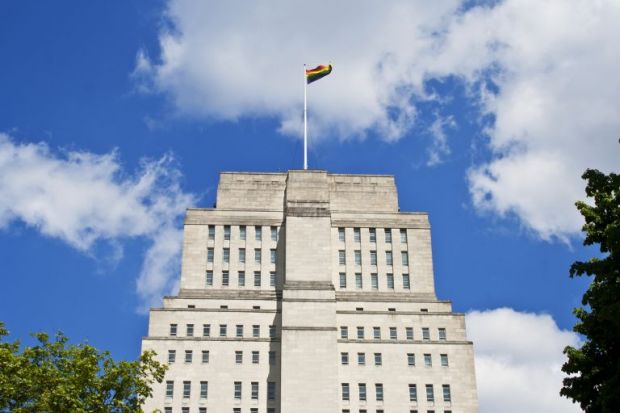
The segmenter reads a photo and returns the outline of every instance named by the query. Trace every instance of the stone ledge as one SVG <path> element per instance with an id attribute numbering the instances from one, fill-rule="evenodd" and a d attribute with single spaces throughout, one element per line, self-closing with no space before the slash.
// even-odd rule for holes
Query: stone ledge
<path id="1" fill-rule="evenodd" d="M 384 302 L 388 303 L 401 302 L 426 304 L 430 303 L 449 304 L 452 302 L 448 300 L 438 300 L 433 294 L 427 293 L 407 293 L 371 292 L 352 292 L 336 291 L 336 300 L 344 302 Z"/>
<path id="2" fill-rule="evenodd" d="M 281 329 L 283 331 L 293 330 L 296 331 L 337 331 L 337 327 L 318 327 L 298 326 L 282 326 Z"/>
<path id="3" fill-rule="evenodd" d="M 465 340 L 466 341 L 455 341 L 457 340 L 449 341 L 425 340 L 397 340 L 383 339 L 379 340 L 369 339 L 344 339 L 338 338 L 337 343 L 352 344 L 400 344 L 417 345 L 421 344 L 428 345 L 465 345 L 472 346 L 474 342 Z"/>
<path id="4" fill-rule="evenodd" d="M 280 338 L 255 338 L 223 337 L 205 337 L 201 336 L 193 337 L 184 337 L 162 336 L 143 336 L 142 339 L 144 341 L 207 341 L 225 341 L 230 342 L 232 341 L 237 342 L 241 341 L 250 342 L 280 342 Z"/>

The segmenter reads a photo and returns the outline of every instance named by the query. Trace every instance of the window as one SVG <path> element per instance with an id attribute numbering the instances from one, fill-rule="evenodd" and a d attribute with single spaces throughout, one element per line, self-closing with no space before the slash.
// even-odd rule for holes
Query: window
<path id="1" fill-rule="evenodd" d="M 408 366 L 415 366 L 415 354 L 413 353 L 407 353 L 407 360 Z"/>
<path id="2" fill-rule="evenodd" d="M 262 240 L 262 227 L 260 226 L 255 226 L 255 240 L 260 241 Z"/>
<path id="3" fill-rule="evenodd" d="M 210 335 L 210 324 L 203 324 L 203 336 L 205 337 L 209 337 Z"/>
<path id="4" fill-rule="evenodd" d="M 360 228 L 354 228 L 354 242 L 360 242 L 361 240 L 361 235 Z"/>
<path id="5" fill-rule="evenodd" d="M 241 413 L 241 408 L 233 408 L 233 413 Z"/>
<path id="6" fill-rule="evenodd" d="M 338 240 L 342 242 L 346 241 L 345 240 L 345 229 L 343 228 L 338 228 Z"/>
<path id="7" fill-rule="evenodd" d="M 401 251 L 401 256 L 402 266 L 408 266 L 409 264 L 408 256 L 408 252 L 406 251 Z"/>
<path id="8" fill-rule="evenodd" d="M 225 225 L 224 228 L 224 240 L 230 240 L 230 225 Z"/>
<path id="9" fill-rule="evenodd" d="M 395 327 L 390 327 L 389 330 L 390 339 L 395 340 L 397 339 L 397 328 Z"/>
<path id="10" fill-rule="evenodd" d="M 258 325 L 253 325 L 252 328 L 252 335 L 255 339 L 256 338 L 260 337 L 260 326 Z"/>
<path id="11" fill-rule="evenodd" d="M 165 407 L 164 409 L 164 413 L 172 413 L 172 407 Z"/>
<path id="12" fill-rule="evenodd" d="M 215 238 L 215 226 L 213 225 L 209 225 L 208 228 L 208 239 L 210 240 L 214 240 Z"/>
<path id="13" fill-rule="evenodd" d="M 208 397 L 208 382 L 206 381 L 201 381 L 200 384 L 200 398 L 203 399 L 207 399 Z"/>
<path id="14" fill-rule="evenodd" d="M 252 351 L 252 364 L 259 364 L 259 351 Z"/>
<path id="15" fill-rule="evenodd" d="M 370 264 L 376 266 L 377 264 L 377 253 L 375 250 L 371 250 L 370 253 Z"/>
<path id="16" fill-rule="evenodd" d="M 275 413 L 275 408 L 269 407 L 267 409 L 267 413 Z"/>
<path id="17" fill-rule="evenodd" d="M 246 252 L 245 248 L 240 248 L 238 254 L 239 252 L 239 263 L 245 263 L 246 261 Z"/>
<path id="18" fill-rule="evenodd" d="M 245 271 L 239 271 L 238 274 L 238 286 L 240 287 L 244 287 L 245 285 Z"/>
<path id="19" fill-rule="evenodd" d="M 236 337 L 243 337 L 243 325 L 236 325 Z"/>
<path id="20" fill-rule="evenodd" d="M 409 384 L 409 395 L 410 401 L 417 401 L 417 388 L 416 384 Z"/>
<path id="21" fill-rule="evenodd" d="M 269 351 L 268 355 L 269 361 L 269 365 L 275 365 L 276 363 L 276 355 L 275 351 Z"/>
<path id="22" fill-rule="evenodd" d="M 342 326 L 340 327 L 341 339 L 347 339 L 348 337 L 348 327 L 344 326 Z"/>
<path id="23" fill-rule="evenodd" d="M 432 367 L 432 358 L 431 354 L 426 353 L 425 355 L 424 353 L 424 361 L 425 367 Z"/>
<path id="24" fill-rule="evenodd" d="M 433 402 L 434 400 L 434 392 L 433 385 L 431 384 L 426 384 L 426 398 L 428 402 Z"/>
<path id="25" fill-rule="evenodd" d="M 392 236 L 391 229 L 387 228 L 385 230 L 384 228 L 385 239 L 385 243 L 392 243 Z"/>
<path id="26" fill-rule="evenodd" d="M 364 327 L 362 326 L 358 326 L 357 329 L 357 338 L 360 339 L 364 339 Z"/>
<path id="27" fill-rule="evenodd" d="M 411 327 L 406 327 L 406 339 L 408 340 L 412 340 L 414 339 L 413 334 L 413 328 Z"/>
<path id="28" fill-rule="evenodd" d="M 365 353 L 361 352 L 359 353 L 357 353 L 358 366 L 359 365 L 364 365 L 366 364 Z"/>
<path id="29" fill-rule="evenodd" d="M 429 328 L 423 326 L 422 331 L 423 340 L 427 340 L 426 341 L 430 340 L 430 333 Z"/>
<path id="30" fill-rule="evenodd" d="M 235 363 L 238 364 L 242 364 L 243 360 L 243 352 L 241 351 L 235 351 Z"/>
<path id="31" fill-rule="evenodd" d="M 222 286 L 226 287 L 229 286 L 229 271 L 222 271 Z"/>
<path id="32" fill-rule="evenodd" d="M 444 341 L 446 340 L 446 329 L 444 328 L 439 328 L 438 331 L 438 336 L 439 340 Z"/>
<path id="33" fill-rule="evenodd" d="M 373 327 L 373 338 L 377 340 L 380 340 L 381 338 L 381 334 L 380 327 Z"/>
<path id="34" fill-rule="evenodd" d="M 268 400 L 275 400 L 276 396 L 276 383 L 274 382 L 268 382 L 267 395 Z"/>
<path id="35" fill-rule="evenodd" d="M 194 324 L 187 324 L 186 327 L 186 334 L 188 337 L 192 337 L 194 334 Z"/>
<path id="36" fill-rule="evenodd" d="M 361 289 L 363 288 L 362 275 L 361 273 L 356 273 L 355 276 L 356 283 L 356 287 L 357 289 Z"/>
<path id="37" fill-rule="evenodd" d="M 242 240 L 246 240 L 246 226 L 244 225 L 240 226 L 239 227 L 239 239 Z"/>
<path id="38" fill-rule="evenodd" d="M 185 350 L 185 360 L 184 358 L 185 363 L 192 363 L 193 355 L 193 351 L 191 350 Z"/>
<path id="39" fill-rule="evenodd" d="M 376 400 L 379 401 L 383 401 L 383 385 L 380 383 L 376 383 L 375 386 Z"/>
<path id="40" fill-rule="evenodd" d="M 338 254 L 339 265 L 346 265 L 346 257 L 345 252 L 344 250 L 340 250 L 339 249 Z"/>
<path id="41" fill-rule="evenodd" d="M 371 288 L 374 290 L 378 290 L 378 276 L 376 273 L 372 273 L 371 276 Z"/>
<path id="42" fill-rule="evenodd" d="M 354 253 L 354 261 L 356 266 L 361 266 L 361 251 L 359 250 L 355 250 Z"/>
<path id="43" fill-rule="evenodd" d="M 369 228 L 369 239 L 370 243 L 376 243 L 376 229 L 374 228 Z"/>
<path id="44" fill-rule="evenodd" d="M 270 325 L 269 328 L 269 337 L 271 338 L 275 338 L 276 336 L 276 326 L 274 325 Z"/>
<path id="45" fill-rule="evenodd" d="M 403 289 L 409 290 L 410 288 L 410 279 L 409 274 L 404 274 L 402 275 L 403 285 Z"/>
<path id="46" fill-rule="evenodd" d="M 443 367 L 447 367 L 449 366 L 448 359 L 448 355 L 446 354 L 440 354 L 441 366 Z"/>
<path id="47" fill-rule="evenodd" d="M 260 271 L 255 271 L 254 274 L 254 286 L 256 287 L 260 287 L 261 285 L 261 275 Z"/>
<path id="48" fill-rule="evenodd" d="M 214 261 L 214 249 L 212 248 L 208 248 L 207 251 L 207 263 L 213 263 Z"/>
<path id="49" fill-rule="evenodd" d="M 256 264 L 260 264 L 262 260 L 261 249 L 256 249 L 254 250 L 255 262 Z"/>
<path id="50" fill-rule="evenodd" d="M 227 325 L 223 324 L 222 324 L 218 327 L 220 327 L 219 334 L 220 337 L 226 337 L 227 335 Z"/>
<path id="51" fill-rule="evenodd" d="M 392 251 L 386 251 L 386 265 L 390 266 L 393 265 L 393 258 Z"/>
<path id="52" fill-rule="evenodd" d="M 209 351 L 207 350 L 203 350 L 202 353 L 202 360 L 201 360 L 203 364 L 205 364 L 209 363 Z"/>
<path id="53" fill-rule="evenodd" d="M 230 249 L 228 248 L 224 248 L 223 251 L 223 262 L 225 263 L 229 263 L 230 259 Z"/>
<path id="54" fill-rule="evenodd" d="M 380 353 L 374 353 L 374 356 L 375 366 L 381 366 L 382 364 L 382 354 Z"/>
<path id="55" fill-rule="evenodd" d="M 407 234 L 407 230 L 405 229 L 400 229 L 400 239 L 401 243 L 407 243 L 408 239 Z"/>
<path id="56" fill-rule="evenodd" d="M 174 388 L 174 382 L 172 381 L 166 381 L 166 398 L 173 398 Z"/>
<path id="57" fill-rule="evenodd" d="M 168 350 L 168 363 L 171 364 L 175 362 L 176 358 L 176 350 Z"/>
<path id="58" fill-rule="evenodd" d="M 210 287 L 213 286 L 213 271 L 209 271 L 211 270 L 207 271 L 206 272 L 206 276 L 205 283 L 206 287 Z"/>
<path id="59" fill-rule="evenodd" d="M 421 308 L 420 311 L 423 312 L 428 313 L 428 309 L 426 308 Z"/>
<path id="60" fill-rule="evenodd" d="M 177 336 L 177 324 L 170 324 L 170 328 L 169 333 L 170 336 Z"/>
<path id="61" fill-rule="evenodd" d="M 359 400 L 361 401 L 365 401 L 367 400 L 366 391 L 366 384 L 364 383 L 360 383 L 358 384 L 359 394 Z"/>
<path id="62" fill-rule="evenodd" d="M 346 288 L 346 273 L 342 272 L 340 273 L 339 274 L 339 284 L 340 288 Z"/>
<path id="63" fill-rule="evenodd" d="M 274 287 L 276 286 L 276 282 L 277 278 L 276 277 L 276 273 L 275 271 L 271 271 L 270 274 L 270 287 Z"/>
<path id="64" fill-rule="evenodd" d="M 242 383 L 240 382 L 234 382 L 234 399 L 241 400 L 242 388 Z M 239 410 L 240 412 L 240 409 Z"/>
<path id="65" fill-rule="evenodd" d="M 394 289 L 394 279 L 393 274 L 389 273 L 388 272 L 386 279 L 387 277 L 387 288 L 390 289 Z"/>
<path id="66" fill-rule="evenodd" d="M 189 381 L 183 381 L 183 398 L 185 399 L 189 399 L 191 396 L 191 382 Z"/>
<path id="67" fill-rule="evenodd" d="M 228 309 L 228 305 L 220 305 L 220 309 Z"/>
<path id="68" fill-rule="evenodd" d="M 342 396 L 342 400 L 345 401 L 349 401 L 350 399 L 349 388 L 349 384 L 347 383 L 343 383 L 341 384 Z"/>
<path id="69" fill-rule="evenodd" d="M 276 249 L 271 249 L 270 252 L 270 260 L 271 264 L 276 264 L 277 255 L 276 253 Z"/>
<path id="70" fill-rule="evenodd" d="M 254 400 L 258 400 L 259 392 L 259 383 L 257 382 L 251 382 L 251 399 Z"/>
<path id="71" fill-rule="evenodd" d="M 278 240 L 277 227 L 275 226 L 271 226 L 270 230 L 271 232 L 271 239 L 272 241 L 276 241 Z"/>
<path id="72" fill-rule="evenodd" d="M 348 365 L 349 363 L 349 354 L 346 352 L 341 352 L 341 364 L 344 365 Z"/>

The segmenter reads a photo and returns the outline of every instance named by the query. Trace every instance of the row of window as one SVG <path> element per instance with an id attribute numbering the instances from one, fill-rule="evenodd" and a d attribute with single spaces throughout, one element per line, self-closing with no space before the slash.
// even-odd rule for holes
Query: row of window
<path id="1" fill-rule="evenodd" d="M 385 243 L 392 244 L 392 233 L 393 229 L 389 228 L 384 228 L 382 232 L 383 232 L 383 238 Z M 377 232 L 376 228 L 368 228 L 369 243 L 376 243 L 377 239 Z M 361 242 L 361 229 L 356 226 L 353 230 L 353 242 Z M 406 229 L 399 229 L 400 241 L 402 244 L 406 244 L 408 242 L 407 233 Z M 345 228 L 339 226 L 338 231 L 338 237 L 339 241 L 344 242 L 346 241 L 346 233 Z"/>
<path id="2" fill-rule="evenodd" d="M 347 265 L 346 254 L 346 250 L 338 250 L 338 264 L 342 266 Z M 354 250 L 354 265 L 358 267 L 362 265 L 362 254 L 361 250 Z M 394 265 L 393 251 L 389 250 L 385 252 L 385 265 L 390 266 Z M 369 253 L 369 264 L 373 266 L 377 266 L 377 251 L 372 249 Z M 405 267 L 409 265 L 408 251 L 400 251 L 401 261 L 401 265 Z"/>
<path id="3" fill-rule="evenodd" d="M 362 366 L 366 365 L 366 352 L 357 352 L 357 365 Z M 428 353 L 424 353 L 424 363 L 425 367 L 432 367 L 433 363 L 432 354 Z M 416 360 L 415 353 L 407 353 L 407 366 L 416 366 Z M 374 358 L 373 356 L 375 366 L 382 366 L 383 362 L 382 353 L 374 353 Z M 348 352 L 341 352 L 341 365 L 349 365 L 350 359 Z M 449 367 L 448 354 L 440 354 L 440 363 L 442 367 Z"/>
<path id="4" fill-rule="evenodd" d="M 184 363 L 188 364 L 193 362 L 193 350 L 184 350 Z M 201 350 L 201 363 L 206 364 L 210 363 L 210 352 L 207 350 Z M 260 364 L 260 351 L 251 351 L 251 364 Z M 168 350 L 168 364 L 174 364 L 176 361 L 177 350 Z M 276 351 L 268 351 L 268 360 L 270 365 L 276 365 Z M 243 364 L 243 351 L 235 351 L 235 364 Z"/>
<path id="5" fill-rule="evenodd" d="M 260 338 L 261 325 L 251 325 L 251 338 Z M 244 332 L 245 328 L 243 324 L 237 324 L 235 327 L 235 337 L 242 338 L 244 337 Z M 202 324 L 202 337 L 211 337 L 211 324 Z M 195 329 L 194 324 L 186 324 L 186 332 L 185 336 L 190 337 L 194 337 Z M 228 331 L 228 326 L 225 324 L 219 324 L 219 337 L 227 337 Z M 174 337 L 178 335 L 178 324 L 172 323 L 169 327 L 169 335 Z M 277 330 L 275 325 L 269 325 L 269 337 L 274 339 L 277 335 Z"/>
<path id="6" fill-rule="evenodd" d="M 394 276 L 391 272 L 386 274 L 385 283 L 386 287 L 391 290 L 395 289 L 395 285 Z M 402 288 L 406 290 L 410 290 L 411 288 L 410 275 L 405 273 L 401 277 L 401 282 Z M 373 290 L 379 290 L 379 277 L 377 273 L 370 274 L 371 288 Z M 339 272 L 339 287 L 342 289 L 346 289 L 348 284 L 347 281 L 347 274 L 344 272 Z M 355 289 L 363 289 L 364 284 L 363 279 L 362 273 L 355 273 Z"/>
<path id="7" fill-rule="evenodd" d="M 246 264 L 246 256 L 247 256 L 245 248 L 238 248 L 237 255 L 238 263 L 242 264 Z M 253 250 L 254 254 L 254 260 L 253 260 L 255 264 L 262 264 L 262 249 L 257 248 Z M 222 263 L 230 263 L 230 248 L 222 248 Z M 214 256 L 215 252 L 214 248 L 209 247 L 207 250 L 207 263 L 211 265 L 214 261 Z M 275 265 L 277 258 L 277 254 L 276 249 L 270 249 L 270 263 Z"/>
<path id="8" fill-rule="evenodd" d="M 234 227 L 237 229 L 238 239 L 240 240 L 246 240 L 247 236 L 247 227 L 244 225 Z M 254 226 L 254 239 L 257 241 L 263 241 L 263 226 Z M 223 240 L 231 240 L 231 225 L 223 225 Z M 220 228 L 219 226 L 209 225 L 208 228 L 208 240 L 215 240 L 216 228 Z M 278 240 L 278 226 L 270 226 L 270 238 L 273 242 Z"/>
<path id="9" fill-rule="evenodd" d="M 349 383 L 341 383 L 341 393 L 343 401 L 350 401 L 351 397 L 351 391 Z M 366 383 L 358 383 L 358 401 L 367 401 L 367 387 Z M 425 384 L 426 396 L 426 402 L 435 402 L 434 384 Z M 375 392 L 375 401 L 384 401 L 384 391 L 383 384 L 379 383 L 374 384 Z M 415 384 L 408 384 L 409 394 L 409 400 L 412 402 L 418 402 L 417 385 Z M 450 384 L 442 384 L 442 393 L 444 402 L 452 402 Z"/>
<path id="10" fill-rule="evenodd" d="M 182 381 L 182 395 L 183 399 L 190 399 L 192 392 L 192 381 Z M 175 388 L 175 382 L 169 379 L 166 383 L 165 397 L 168 399 L 174 398 Z M 199 381 L 199 399 L 208 399 L 208 381 Z M 267 382 L 267 400 L 276 400 L 276 382 Z M 259 382 L 250 382 L 250 398 L 253 400 L 259 400 Z M 242 382 L 238 381 L 234 381 L 234 399 L 238 400 L 242 400 Z"/>
<path id="11" fill-rule="evenodd" d="M 368 409 L 359 409 L 358 412 L 361 413 L 368 413 Z M 378 409 L 374 411 L 376 412 L 374 413 L 384 413 L 384 409 Z M 343 408 L 342 413 L 350 413 L 350 409 L 344 409 Z M 409 413 L 418 413 L 418 412 L 417 408 L 413 410 L 409 410 Z M 436 413 L 436 411 L 434 410 L 427 410 L 426 413 Z M 443 413 L 452 413 L 452 410 L 443 410 Z"/>
<path id="12" fill-rule="evenodd" d="M 376 340 L 382 339 L 381 327 L 376 326 L 372 328 L 372 338 Z M 340 339 L 349 339 L 349 330 L 348 326 L 340 326 Z M 356 326 L 356 339 L 365 339 L 365 327 L 361 326 Z M 406 340 L 414 340 L 414 331 L 413 327 L 405 327 L 405 336 Z M 426 327 L 422 327 L 422 340 L 427 341 L 431 340 L 430 328 Z M 398 332 L 397 327 L 389 327 L 389 339 L 394 340 L 398 340 Z M 443 341 L 447 340 L 446 328 L 441 327 L 437 329 L 438 333 L 438 340 Z"/>
<path id="13" fill-rule="evenodd" d="M 237 271 L 237 287 L 245 287 L 247 283 L 246 282 L 246 271 Z M 221 284 L 223 287 L 227 287 L 231 285 L 230 275 L 229 271 L 221 271 Z M 252 281 L 254 287 L 261 287 L 262 283 L 262 273 L 259 271 L 253 271 L 253 277 Z M 207 270 L 205 277 L 205 287 L 212 287 L 214 284 L 214 278 L 213 271 Z M 277 280 L 277 275 L 275 271 L 271 271 L 269 274 L 269 287 L 275 287 Z"/>
<path id="14" fill-rule="evenodd" d="M 181 407 L 181 413 L 191 413 L 189 407 Z M 198 407 L 198 413 L 207 413 L 207 407 Z M 168 407 L 164 407 L 164 413 L 173 413 L 172 407 L 166 406 Z M 275 413 L 276 409 L 272 407 L 267 407 L 267 413 Z M 259 408 L 250 408 L 250 413 L 259 413 Z M 233 413 L 241 413 L 242 409 L 237 407 L 238 408 L 233 408 Z M 368 413 L 368 409 L 359 409 L 358 412 L 361 413 Z M 384 409 L 376 409 L 374 413 L 384 413 Z M 350 413 L 350 409 L 343 409 L 341 413 Z M 436 413 L 436 410 L 427 410 L 426 413 Z M 452 413 L 452 410 L 443 410 L 443 413 Z M 418 413 L 418 410 L 409 410 L 410 413 Z"/>

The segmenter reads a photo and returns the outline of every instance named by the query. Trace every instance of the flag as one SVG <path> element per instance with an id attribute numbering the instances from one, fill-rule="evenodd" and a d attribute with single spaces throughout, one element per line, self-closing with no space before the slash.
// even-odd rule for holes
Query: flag
<path id="1" fill-rule="evenodd" d="M 328 65 L 320 65 L 312 69 L 308 69 L 304 72 L 306 73 L 307 84 L 309 84 L 324 77 L 331 73 L 332 69 L 332 65 L 330 64 Z"/>

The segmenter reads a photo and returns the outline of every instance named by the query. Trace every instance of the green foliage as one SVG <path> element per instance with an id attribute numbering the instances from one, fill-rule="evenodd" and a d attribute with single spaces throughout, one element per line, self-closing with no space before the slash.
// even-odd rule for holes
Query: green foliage
<path id="1" fill-rule="evenodd" d="M 4 342 L 8 332 L 0 321 L 0 412 L 27 413 L 54 412 L 93 413 L 126 413 L 141 412 L 141 405 L 152 393 L 151 384 L 162 381 L 167 367 L 155 360 L 155 353 L 151 351 L 144 352 L 138 360 L 131 362 L 125 361 L 115 362 L 107 351 L 100 351 L 87 344 L 71 345 L 62 333 L 57 333 L 52 341 L 46 333 L 34 334 L 38 341 L 37 345 L 20 350 L 20 342 Z"/>
<path id="2" fill-rule="evenodd" d="M 575 309 L 574 313 L 579 320 L 574 327 L 574 331 L 584 336 L 586 340 L 582 347 L 578 349 L 568 346 L 564 351 L 568 358 L 561 370 L 570 375 L 564 379 L 561 394 L 578 402 L 585 413 L 617 413 L 620 409 L 620 175 L 612 174 L 606 175 L 596 170 L 587 170 L 582 177 L 587 180 L 586 195 L 593 200 L 594 205 L 589 205 L 584 202 L 576 202 L 577 207 L 586 220 L 583 229 L 586 235 L 584 245 L 598 245 L 601 253 L 601 257 L 594 257 L 585 262 L 577 261 L 572 264 L 570 271 L 570 277 L 586 275 L 594 278 L 583 296 L 582 303 L 584 307 Z"/>

